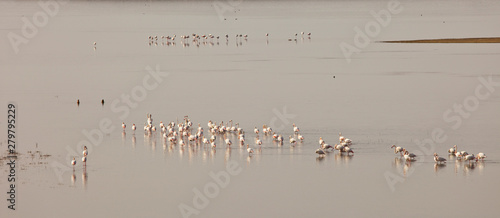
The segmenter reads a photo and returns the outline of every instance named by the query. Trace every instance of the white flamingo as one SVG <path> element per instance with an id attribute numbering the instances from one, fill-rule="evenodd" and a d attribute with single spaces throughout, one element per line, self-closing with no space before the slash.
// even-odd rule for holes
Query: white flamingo
<path id="1" fill-rule="evenodd" d="M 252 149 L 251 147 L 250 149 L 249 144 L 247 144 L 247 151 L 249 154 L 250 156 L 253 152 L 254 153 L 253 147 Z"/>
<path id="2" fill-rule="evenodd" d="M 321 136 L 319 139 L 319 145 L 321 145 L 325 143 L 323 139 L 322 138 Z"/>
<path id="3" fill-rule="evenodd" d="M 404 148 L 397 146 L 396 148 L 396 145 L 392 145 L 391 148 L 394 148 L 394 152 L 395 154 L 400 153 L 402 156 L 403 154 L 403 152 Z"/>
<path id="4" fill-rule="evenodd" d="M 83 156 L 87 156 L 88 154 L 87 146 L 84 146 L 84 149 L 82 153 L 83 153 Z"/>
<path id="5" fill-rule="evenodd" d="M 295 124 L 294 122 L 293 125 L 293 129 L 294 133 L 296 133 L 297 134 L 300 130 L 299 129 Z"/>
<path id="6" fill-rule="evenodd" d="M 339 133 L 339 142 L 343 142 L 345 139 L 345 137 L 341 135 L 343 134 L 340 132 Z"/>
<path id="7" fill-rule="evenodd" d="M 296 139 L 291 136 L 289 136 L 289 140 L 290 144 L 295 144 L 296 143 Z"/>
<path id="8" fill-rule="evenodd" d="M 481 159 L 479 160 L 484 160 L 484 158 L 488 157 L 483 153 L 478 153 L 476 157 L 477 160 Z"/>
<path id="9" fill-rule="evenodd" d="M 232 143 L 230 139 L 226 138 L 225 141 L 226 145 L 231 146 Z"/>
<path id="10" fill-rule="evenodd" d="M 435 162 L 439 164 L 447 161 L 446 160 L 446 159 L 442 157 L 439 157 L 437 153 L 434 153 L 434 158 Z"/>
<path id="11" fill-rule="evenodd" d="M 417 156 L 415 154 L 411 153 L 408 152 L 408 151 L 404 149 L 404 157 L 406 161 L 414 161 Z"/>
<path id="12" fill-rule="evenodd" d="M 464 159 L 464 160 L 469 161 L 469 165 L 471 160 L 475 160 L 477 158 L 473 155 L 475 154 L 469 154 L 465 156 Z"/>
<path id="13" fill-rule="evenodd" d="M 350 153 L 354 154 L 353 150 L 349 147 L 347 146 L 345 146 L 343 150 L 343 151 L 347 153 L 348 156 Z"/>
<path id="14" fill-rule="evenodd" d="M 320 148 L 316 150 L 315 153 L 316 153 L 320 156 L 324 155 L 323 156 L 325 155 L 325 151 L 322 149 Z"/>
<path id="15" fill-rule="evenodd" d="M 457 145 L 455 145 L 447 151 L 449 152 L 447 153 L 454 154 L 457 150 Z"/>

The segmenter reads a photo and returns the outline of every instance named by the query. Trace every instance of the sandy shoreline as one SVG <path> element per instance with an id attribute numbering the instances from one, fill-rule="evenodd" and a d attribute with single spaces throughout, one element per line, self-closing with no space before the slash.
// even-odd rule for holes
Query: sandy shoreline
<path id="1" fill-rule="evenodd" d="M 500 43 L 500 37 L 485 37 L 481 38 L 455 38 L 435 39 L 429 39 L 409 40 L 397 40 L 385 41 L 381 41 L 379 42 L 386 43 Z"/>

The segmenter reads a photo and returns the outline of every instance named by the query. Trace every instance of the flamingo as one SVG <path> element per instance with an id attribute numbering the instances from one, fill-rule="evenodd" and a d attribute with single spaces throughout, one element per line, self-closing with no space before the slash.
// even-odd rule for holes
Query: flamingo
<path id="1" fill-rule="evenodd" d="M 315 153 L 316 153 L 320 156 L 325 155 L 325 151 L 322 149 L 320 148 L 316 150 Z"/>
<path id="2" fill-rule="evenodd" d="M 343 142 L 345 139 L 345 137 L 341 135 L 343 134 L 340 132 L 339 133 L 339 142 Z"/>
<path id="3" fill-rule="evenodd" d="M 406 150 L 404 148 L 404 157 L 406 161 L 414 161 L 416 156 L 415 154 L 411 153 L 410 153 Z"/>
<path id="4" fill-rule="evenodd" d="M 126 125 L 123 121 L 122 123 L 122 127 L 125 132 Z"/>
<path id="5" fill-rule="evenodd" d="M 252 149 L 251 147 L 250 149 L 249 144 L 247 144 L 247 151 L 249 154 L 250 156 L 253 152 L 254 153 L 253 147 Z"/>
<path id="6" fill-rule="evenodd" d="M 88 154 L 87 146 L 84 146 L 84 149 L 82 153 L 83 153 L 83 156 L 87 156 Z"/>
<path id="7" fill-rule="evenodd" d="M 278 141 L 279 143 L 283 143 L 284 139 L 285 138 L 281 135 L 278 136 Z"/>
<path id="8" fill-rule="evenodd" d="M 475 159 L 477 158 L 473 155 L 475 154 L 469 154 L 465 156 L 464 160 L 469 161 L 469 165 L 470 163 L 470 161 Z"/>
<path id="9" fill-rule="evenodd" d="M 304 138 L 302 135 L 298 134 L 298 138 L 301 142 L 305 139 Z"/>
<path id="10" fill-rule="evenodd" d="M 321 136 L 319 139 L 319 145 L 321 145 L 325 143 L 323 139 L 322 138 Z"/>
<path id="11" fill-rule="evenodd" d="M 457 150 L 457 145 L 455 145 L 447 151 L 449 152 L 447 153 L 454 154 Z"/>
<path id="12" fill-rule="evenodd" d="M 335 148 L 332 146 L 328 144 L 324 143 L 321 147 L 324 151 L 328 151 L 326 150 L 330 149 L 334 150 Z"/>
<path id="13" fill-rule="evenodd" d="M 343 152 L 345 146 L 341 144 L 337 144 L 333 147 L 337 150 L 339 150 L 339 152 Z"/>
<path id="14" fill-rule="evenodd" d="M 230 139 L 226 138 L 225 141 L 226 145 L 231 146 L 232 143 Z"/>
<path id="15" fill-rule="evenodd" d="M 214 149 L 216 148 L 216 142 L 214 141 L 212 142 L 211 143 L 211 148 Z"/>
<path id="16" fill-rule="evenodd" d="M 273 131 L 273 136 L 272 136 L 274 140 L 277 140 L 278 136 L 278 134 L 277 134 L 274 132 Z"/>
<path id="17" fill-rule="evenodd" d="M 289 136 L 289 141 L 291 144 L 295 144 L 296 143 L 296 139 L 291 136 Z"/>
<path id="18" fill-rule="evenodd" d="M 402 155 L 400 156 L 403 156 L 403 152 L 404 148 L 398 146 L 397 148 L 396 145 L 392 145 L 391 148 L 394 148 L 394 153 L 397 154 L 398 152 Z"/>
<path id="19" fill-rule="evenodd" d="M 134 123 L 131 128 L 134 132 L 136 129 L 136 125 Z"/>
<path id="20" fill-rule="evenodd" d="M 254 132 L 255 134 L 259 134 L 259 129 L 256 127 L 254 127 Z"/>
<path id="21" fill-rule="evenodd" d="M 296 123 L 293 123 L 293 129 L 294 133 L 298 134 L 297 133 L 299 132 L 299 128 L 294 124 Z"/>
<path id="22" fill-rule="evenodd" d="M 435 162 L 439 164 L 447 161 L 446 160 L 446 159 L 442 157 L 439 157 L 437 153 L 434 153 L 434 158 Z"/>
<path id="23" fill-rule="evenodd" d="M 207 138 L 203 137 L 203 143 L 205 144 L 209 144 L 210 143 L 208 139 L 207 141 Z"/>
<path id="24" fill-rule="evenodd" d="M 216 136 L 214 135 L 212 135 L 210 139 L 211 142 L 212 140 L 212 142 L 216 140 Z"/>
<path id="25" fill-rule="evenodd" d="M 478 153 L 476 157 L 476 160 L 480 160 L 478 159 L 484 160 L 484 158 L 488 157 L 483 153 Z"/>
<path id="26" fill-rule="evenodd" d="M 349 154 L 350 153 L 354 154 L 353 150 L 349 147 L 347 146 L 346 146 L 345 146 L 343 151 L 347 153 L 348 156 Z"/>

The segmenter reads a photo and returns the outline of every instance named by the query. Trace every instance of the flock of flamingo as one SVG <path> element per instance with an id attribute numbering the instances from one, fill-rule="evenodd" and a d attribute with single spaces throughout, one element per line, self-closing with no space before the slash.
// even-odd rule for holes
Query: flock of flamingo
<path id="1" fill-rule="evenodd" d="M 476 155 L 472 154 L 470 154 L 466 151 L 462 151 L 458 152 L 457 145 L 454 145 L 453 147 L 448 150 L 449 156 L 453 157 L 453 156 L 457 158 L 457 160 L 463 161 L 467 161 L 470 165 L 472 160 L 476 162 L 480 160 L 482 161 L 486 158 L 485 154 L 481 152 Z M 391 148 L 394 148 L 394 153 L 397 154 L 399 153 L 403 158 L 404 156 L 405 161 L 415 161 L 417 156 L 404 148 L 394 145 L 392 145 Z M 434 161 L 438 164 L 445 164 L 446 160 L 445 158 L 441 157 L 436 153 L 434 153 Z"/>
<path id="2" fill-rule="evenodd" d="M 226 147 L 230 149 L 233 143 L 228 137 L 228 134 L 237 134 L 237 138 L 239 146 L 245 146 L 249 157 L 255 153 L 254 149 L 246 142 L 245 131 L 239 127 L 239 123 L 233 125 L 233 121 L 226 122 L 222 121 L 218 124 L 210 120 L 207 124 L 210 136 L 205 137 L 204 128 L 198 123 L 197 129 L 193 128 L 193 123 L 186 115 L 183 122 L 177 122 L 172 121 L 167 124 L 159 122 L 159 131 L 165 141 L 169 142 L 173 145 L 187 146 L 196 145 L 208 146 L 212 149 L 216 149 L 217 145 L 216 137 L 221 137 Z M 328 153 L 337 151 L 341 154 L 354 155 L 354 151 L 351 147 L 353 141 L 339 133 L 339 142 L 334 145 L 331 145 L 325 142 L 321 136 L 319 139 L 319 148 L 314 151 L 322 158 Z M 469 165 L 473 160 L 477 161 L 482 160 L 487 156 L 483 153 L 478 153 L 477 155 L 471 154 L 465 151 L 458 151 L 456 144 L 448 150 L 450 156 L 454 156 L 459 160 L 469 161 Z M 271 127 L 264 124 L 262 128 L 262 133 L 267 136 L 272 136 L 272 139 L 280 145 L 284 144 L 284 136 L 273 131 Z M 400 154 L 407 162 L 416 161 L 417 156 L 404 148 L 392 144 L 395 154 Z M 290 146 L 294 147 L 298 142 L 304 141 L 304 136 L 300 134 L 300 128 L 293 123 L 293 135 L 289 135 L 289 140 Z M 147 120 L 143 127 L 145 135 L 150 136 L 158 132 L 156 126 L 153 123 L 153 119 L 151 114 L 147 114 Z M 262 140 L 260 140 L 259 134 L 261 130 L 254 126 L 255 139 L 254 144 L 259 147 L 259 151 L 261 151 Z M 444 164 L 447 160 L 434 152 L 434 161 L 438 164 Z M 82 163 L 86 166 L 88 153 L 86 145 L 83 151 Z M 135 133 L 137 127 L 134 122 L 130 129 Z M 122 121 L 122 129 L 125 134 L 127 125 Z M 73 169 L 76 164 L 76 157 L 71 162 Z"/>
<path id="3" fill-rule="evenodd" d="M 225 38 L 226 45 L 228 45 L 230 36 L 226 33 L 225 36 L 217 36 L 210 34 L 198 34 L 194 33 L 190 35 L 182 35 L 178 38 L 182 39 L 180 41 L 183 47 L 187 47 L 193 44 L 199 47 L 201 45 L 214 45 L 215 42 L 219 46 L 219 39 Z M 159 35 L 152 36 L 152 35 L 148 37 L 148 43 L 150 46 L 154 45 L 156 46 L 161 45 L 165 45 L 169 46 L 172 45 L 176 45 L 176 40 L 175 42 L 177 36 L 174 33 L 171 37 L 170 35 L 164 36 L 166 35 L 158 36 Z M 235 37 L 236 45 L 242 45 L 243 40 L 246 42 L 248 39 L 248 34 L 236 34 Z M 300 32 L 300 36 L 302 40 L 306 37 L 310 40 L 311 38 L 311 33 Z M 293 41 L 297 42 L 298 40 L 299 33 L 295 33 L 294 37 L 288 38 L 288 41 Z M 269 33 L 266 33 L 266 43 L 269 43 Z"/>
<path id="4" fill-rule="evenodd" d="M 177 122 L 172 121 L 166 124 L 161 121 L 159 124 L 159 130 L 164 140 L 169 141 L 172 145 L 189 146 L 194 144 L 199 145 L 206 145 L 215 150 L 217 146 L 217 137 L 222 137 L 225 145 L 230 148 L 233 143 L 227 136 L 227 134 L 237 134 L 238 143 L 240 146 L 244 146 L 246 141 L 245 132 L 242 128 L 239 127 L 239 122 L 233 125 L 233 121 L 231 120 L 225 124 L 223 120 L 219 124 L 210 120 L 207 124 L 210 134 L 211 135 L 207 138 L 204 133 L 204 129 L 199 122 L 194 134 L 193 122 L 186 115 L 183 122 Z M 284 140 L 284 136 L 273 131 L 271 127 L 263 124 L 262 133 L 267 136 L 267 135 L 272 136 L 273 140 L 283 146 Z M 147 113 L 147 121 L 144 125 L 144 129 L 145 135 L 150 135 L 156 133 L 157 129 L 153 122 L 152 115 Z M 289 135 L 289 142 L 291 146 L 295 146 L 298 141 L 303 141 L 304 137 L 299 133 L 299 129 L 294 123 L 293 125 L 294 135 Z M 259 136 L 260 130 L 259 128 L 255 127 L 253 131 L 256 134 L 255 139 L 255 144 L 261 150 L 262 141 Z M 246 145 L 247 151 L 250 156 L 256 151 L 247 143 Z M 135 133 L 137 127 L 134 123 L 130 129 Z M 124 133 L 126 130 L 126 125 L 123 121 L 122 126 Z"/>

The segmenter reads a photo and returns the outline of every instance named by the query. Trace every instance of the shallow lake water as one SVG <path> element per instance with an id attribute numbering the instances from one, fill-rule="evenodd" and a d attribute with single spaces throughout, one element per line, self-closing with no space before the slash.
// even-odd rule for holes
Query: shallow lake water
<path id="1" fill-rule="evenodd" d="M 387 44 L 378 42 L 388 40 L 477 37 L 499 37 L 500 3 L 496 1 L 399 1 L 398 13 L 392 13 L 382 26 L 372 14 L 391 10 L 387 1 L 246 1 L 117 1 L 95 2 L 83 1 L 57 2 L 57 11 L 24 42 L 14 47 L 7 36 L 14 34 L 23 37 L 23 21 L 43 10 L 38 1 L 0 1 L 0 71 L 1 131 L 0 188 L 4 200 L 9 192 L 7 145 L 7 104 L 15 101 L 17 125 L 16 211 L 9 210 L 9 201 L 1 200 L 0 212 L 7 217 L 183 217 L 183 212 L 195 217 L 375 217 L 470 216 L 497 217 L 500 192 L 500 120 L 498 113 L 500 106 L 500 44 Z M 218 134 L 216 150 L 204 145 L 172 145 L 164 140 L 160 133 L 144 134 L 143 127 L 148 113 L 152 115 L 154 124 L 182 121 L 187 115 L 196 128 L 199 122 L 209 137 L 207 121 L 239 123 L 246 133 L 246 141 L 256 152 L 249 157 L 245 146 L 238 146 L 236 133 L 225 134 L 233 143 L 229 149 Z M 315 152 L 320 137 L 330 144 L 338 143 L 339 132 L 353 140 L 353 156 L 331 152 L 320 158 Z M 471 164 L 447 155 L 453 145 L 470 153 L 486 152 L 487 159 Z M 418 155 L 416 162 L 407 163 L 390 148 L 394 143 Z M 287 142 L 294 122 L 306 140 L 292 146 Z M 286 139 L 281 146 L 262 133 L 264 123 Z M 357 46 L 359 30 L 366 34 L 365 26 L 370 26 L 369 44 Z M 216 36 L 194 44 L 192 37 L 183 41 L 180 36 L 194 34 Z M 83 145 L 90 147 L 86 168 L 81 161 Z M 340 45 L 349 45 L 358 50 L 347 58 Z M 436 165 L 433 159 L 434 152 L 447 159 L 446 165 Z M 253 127 L 259 127 L 262 146 L 255 145 Z M 74 172 L 70 162 L 73 156 L 78 160 Z M 160 36 L 174 36 L 177 38 L 168 42 Z M 130 128 L 134 122 L 138 128 L 134 133 Z M 120 128 L 123 121 L 127 126 L 125 132 Z M 151 43 L 149 36 L 160 37 Z"/>

